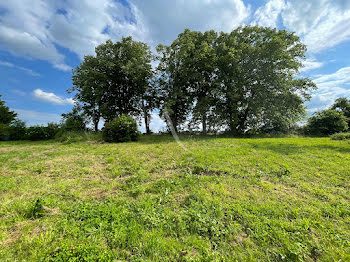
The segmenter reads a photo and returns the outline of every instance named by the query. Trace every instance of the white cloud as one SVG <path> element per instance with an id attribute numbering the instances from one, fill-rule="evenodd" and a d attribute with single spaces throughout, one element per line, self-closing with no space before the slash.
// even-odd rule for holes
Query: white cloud
<path id="1" fill-rule="evenodd" d="M 313 111 L 327 108 L 333 103 L 336 98 L 341 97 L 350 97 L 350 89 L 345 88 L 346 86 L 350 86 L 350 67 L 344 67 L 335 72 L 331 74 L 321 75 L 314 79 L 315 84 L 317 85 L 318 89 L 315 93 L 310 103 L 311 111 Z"/>
<path id="2" fill-rule="evenodd" d="M 0 66 L 3 66 L 11 68 L 15 68 L 23 71 L 32 76 L 34 76 L 39 77 L 40 75 L 41 74 L 37 73 L 30 69 L 23 67 L 14 65 L 14 64 L 8 62 L 2 61 L 0 61 Z"/>
<path id="3" fill-rule="evenodd" d="M 10 52 L 14 55 L 21 56 L 48 61 L 54 65 L 59 64 L 64 64 L 64 56 L 58 52 L 52 40 L 48 31 L 49 21 L 57 7 L 54 0 L 44 1 L 46 0 L 38 0 L 34 1 L 28 0 L 13 0 L 9 1 L 0 1 L 0 7 L 3 11 L 1 16 L 0 33 L 0 46 Z"/>
<path id="4" fill-rule="evenodd" d="M 196 30 L 214 29 L 227 31 L 231 30 L 248 18 L 251 9 L 240 0 L 205 1 L 199 0 L 175 0 L 171 1 L 155 0 L 144 1 L 138 0 L 129 0 L 126 4 L 122 4 L 118 1 L 112 0 L 74 0 L 66 1 L 44 0 L 13 0 L 0 2 L 0 8 L 4 10 L 0 18 L 0 46 L 15 55 L 24 56 L 36 59 L 49 61 L 55 68 L 66 71 L 71 69 L 64 61 L 64 55 L 58 51 L 57 46 L 65 47 L 75 53 L 81 58 L 85 55 L 93 53 L 95 47 L 109 39 L 118 40 L 123 36 L 131 35 L 137 40 L 145 41 L 154 46 L 160 43 L 168 43 L 172 40 L 187 27 Z"/>
<path id="5" fill-rule="evenodd" d="M 302 36 L 303 40 L 307 46 L 309 51 L 315 53 L 334 46 L 349 39 L 350 39 L 350 6 L 349 1 L 335 0 L 311 0 L 307 1 L 301 0 L 292 0 L 287 3 L 287 6 L 282 13 L 283 23 L 288 29 L 296 32 L 297 34 Z"/>
<path id="6" fill-rule="evenodd" d="M 258 25 L 267 27 L 271 27 L 273 28 L 277 27 L 278 20 L 282 10 L 286 7 L 286 4 L 284 0 L 271 0 L 266 3 L 266 5 L 259 7 L 254 14 L 254 20 L 252 24 L 254 25 Z"/>
<path id="7" fill-rule="evenodd" d="M 138 36 L 137 35 L 141 28 L 136 28 L 136 25 L 131 24 L 127 19 L 130 19 L 130 12 L 128 8 L 117 2 L 110 0 L 89 1 L 85 0 L 74 0 L 66 2 L 66 6 L 62 6 L 66 13 L 55 13 L 51 18 L 48 30 L 54 42 L 69 49 L 82 58 L 84 55 L 93 54 L 95 47 L 110 38 L 119 39 L 121 34 L 125 36 L 132 35 Z"/>
<path id="8" fill-rule="evenodd" d="M 59 51 L 58 47 L 64 47 L 75 53 L 81 58 L 87 54 L 92 54 L 97 45 L 109 39 L 118 40 L 123 36 L 132 36 L 137 40 L 148 42 L 153 47 L 160 43 L 168 44 L 187 27 L 193 30 L 202 30 L 214 29 L 218 31 L 230 31 L 238 26 L 250 21 L 254 24 L 265 26 L 276 27 L 280 23 L 289 30 L 294 31 L 302 38 L 312 53 L 316 53 L 350 39 L 350 0 L 270 0 L 256 10 L 251 17 L 251 7 L 242 0 L 223 0 L 219 1 L 207 0 L 174 0 L 170 1 L 158 0 L 126 0 L 122 3 L 118 0 L 74 0 L 66 1 L 44 0 L 12 0 L 10 1 L 0 1 L 0 48 L 5 49 L 15 55 L 48 61 L 57 69 L 65 71 L 71 70 L 70 66 L 65 63 L 65 56 Z M 303 71 L 320 66 L 319 62 L 309 61 Z"/>
<path id="9" fill-rule="evenodd" d="M 38 99 L 44 101 L 49 102 L 53 104 L 60 105 L 74 105 L 75 101 L 71 98 L 63 98 L 53 93 L 45 92 L 43 90 L 39 89 L 35 89 L 33 92 L 33 96 Z"/>
<path id="10" fill-rule="evenodd" d="M 129 0 L 139 12 L 139 18 L 149 30 L 150 37 L 155 44 L 163 43 L 168 44 L 180 33 L 186 28 L 194 30 L 205 30 L 212 29 L 220 31 L 229 31 L 241 24 L 250 16 L 250 7 L 245 5 L 242 0 L 224 0 L 220 1 L 202 0 L 174 0 L 170 1 L 156 0 Z"/>
<path id="11" fill-rule="evenodd" d="M 29 126 L 33 125 L 42 124 L 46 124 L 49 122 L 59 122 L 61 117 L 59 114 L 47 113 L 34 111 L 30 110 L 16 109 L 11 109 L 13 110 L 18 114 L 18 118 L 26 122 Z"/>
<path id="12" fill-rule="evenodd" d="M 307 60 L 303 62 L 304 66 L 304 67 L 300 69 L 300 72 L 305 72 L 319 68 L 323 66 L 324 64 L 323 62 L 317 61 L 313 58 L 309 58 L 311 59 L 305 59 Z"/>

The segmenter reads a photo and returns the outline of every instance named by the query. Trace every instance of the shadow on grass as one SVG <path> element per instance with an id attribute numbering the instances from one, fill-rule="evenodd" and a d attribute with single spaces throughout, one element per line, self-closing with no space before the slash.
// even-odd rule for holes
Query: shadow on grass
<path id="1" fill-rule="evenodd" d="M 319 144 L 307 145 L 303 144 L 285 143 L 275 143 L 265 142 L 261 144 L 251 144 L 251 147 L 257 150 L 261 150 L 266 151 L 266 150 L 276 152 L 274 153 L 289 155 L 301 153 L 301 152 L 306 151 L 314 150 L 319 151 L 334 151 L 342 153 L 350 153 L 350 147 L 341 147 L 334 145 L 325 145 Z"/>
<path id="2" fill-rule="evenodd" d="M 284 137 L 279 136 L 275 137 L 236 137 L 224 135 L 217 135 L 219 136 L 211 135 L 206 136 L 196 135 L 188 135 L 180 134 L 179 137 L 181 142 L 194 141 L 209 141 L 215 139 L 237 139 L 238 141 L 247 142 L 246 145 L 251 147 L 252 149 L 261 150 L 266 150 L 275 152 L 281 154 L 297 154 L 303 152 L 304 150 L 329 151 L 336 151 L 342 153 L 350 153 L 350 147 L 343 147 L 335 145 L 321 144 L 316 142 L 313 144 L 296 143 L 288 142 L 288 139 L 296 139 L 298 138 Z M 171 135 L 167 134 L 162 134 L 160 135 L 157 134 L 153 135 L 143 135 L 138 142 L 142 144 L 159 144 L 172 143 L 176 141 Z M 257 143 L 253 140 L 261 140 L 262 142 Z M 307 137 L 300 137 L 303 138 L 309 138 Z M 284 142 L 278 142 L 282 140 Z M 276 139 L 276 141 L 272 140 Z"/>

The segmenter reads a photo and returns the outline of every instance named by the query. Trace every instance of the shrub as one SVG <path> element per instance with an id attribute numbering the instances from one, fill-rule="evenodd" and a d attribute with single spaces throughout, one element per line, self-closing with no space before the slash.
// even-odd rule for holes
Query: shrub
<path id="1" fill-rule="evenodd" d="M 30 127 L 27 130 L 26 137 L 27 139 L 35 141 L 36 140 L 44 140 L 53 139 L 58 132 L 59 130 L 59 125 L 54 123 L 47 123 L 49 124 L 45 127 L 46 126 L 40 126 L 38 125 Z"/>
<path id="2" fill-rule="evenodd" d="M 325 110 L 315 114 L 315 115 L 309 118 L 308 123 L 306 127 L 306 132 L 307 134 L 316 135 L 332 135 L 332 134 L 345 131 L 347 128 L 347 124 L 346 119 L 343 114 L 334 110 Z"/>
<path id="3" fill-rule="evenodd" d="M 85 114 L 83 114 L 80 108 L 76 106 L 74 106 L 71 112 L 64 114 L 62 114 L 62 119 L 61 124 L 62 122 L 62 128 L 66 131 L 82 131 L 86 130 L 86 125 L 88 122 L 88 120 Z"/>
<path id="4" fill-rule="evenodd" d="M 333 140 L 350 140 L 350 132 L 346 132 L 348 133 L 337 133 L 332 135 L 331 138 Z"/>
<path id="5" fill-rule="evenodd" d="M 9 129 L 9 135 L 11 140 L 22 140 L 26 139 L 26 126 L 25 122 L 17 119 L 10 124 Z"/>
<path id="6" fill-rule="evenodd" d="M 3 124 L 0 123 L 0 140 L 7 138 L 9 135 L 9 127 L 7 125 Z"/>
<path id="7" fill-rule="evenodd" d="M 104 129 L 103 127 L 102 134 L 103 140 L 107 142 L 122 142 L 135 141 L 138 139 L 139 133 L 136 121 L 131 117 L 124 115 L 123 115 L 118 118 L 116 118 L 110 122 L 105 124 Z"/>

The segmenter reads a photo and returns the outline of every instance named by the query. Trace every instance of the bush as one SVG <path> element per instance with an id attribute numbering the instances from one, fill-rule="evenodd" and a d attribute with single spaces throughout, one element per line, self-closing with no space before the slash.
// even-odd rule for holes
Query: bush
<path id="1" fill-rule="evenodd" d="M 53 139 L 58 132 L 59 130 L 59 124 L 49 123 L 48 124 L 45 128 L 45 126 L 40 126 L 38 125 L 30 127 L 27 129 L 26 136 L 27 139 L 35 141 L 38 140 L 44 140 Z"/>
<path id="2" fill-rule="evenodd" d="M 345 131 L 348 128 L 347 125 L 346 119 L 343 114 L 334 110 L 325 110 L 315 114 L 315 115 L 309 118 L 308 123 L 306 127 L 306 132 L 307 134 L 316 135 L 332 135 L 332 134 Z"/>
<path id="3" fill-rule="evenodd" d="M 82 131 L 86 130 L 86 126 L 88 122 L 88 120 L 85 114 L 83 114 L 80 108 L 76 106 L 74 106 L 71 112 L 64 114 L 62 114 L 62 128 L 66 131 Z"/>
<path id="4" fill-rule="evenodd" d="M 331 138 L 333 140 L 350 140 L 350 132 L 346 132 L 348 133 L 337 133 L 332 135 Z"/>
<path id="5" fill-rule="evenodd" d="M 120 116 L 122 117 L 116 118 L 112 121 L 108 123 L 106 123 L 102 131 L 102 136 L 104 141 L 109 142 L 122 142 L 135 141 L 138 139 L 139 133 L 136 121 L 131 117 L 124 115 Z"/>
<path id="6" fill-rule="evenodd" d="M 26 126 L 25 122 L 17 119 L 10 124 L 9 129 L 9 136 L 11 140 L 22 140 L 26 139 Z"/>
<path id="7" fill-rule="evenodd" d="M 7 125 L 3 124 L 0 123 L 0 140 L 7 138 L 8 138 L 9 134 L 9 127 Z"/>

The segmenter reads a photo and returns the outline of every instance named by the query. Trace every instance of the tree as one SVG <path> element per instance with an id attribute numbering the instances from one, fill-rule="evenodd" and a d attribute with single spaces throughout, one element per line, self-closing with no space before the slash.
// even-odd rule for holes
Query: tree
<path id="1" fill-rule="evenodd" d="M 79 104 L 82 109 L 86 115 L 90 117 L 93 123 L 95 132 L 99 131 L 98 130 L 98 125 L 100 120 L 102 116 L 102 108 L 104 101 L 105 94 L 104 89 L 104 85 L 106 81 L 106 77 L 103 70 L 103 65 L 99 59 L 95 57 L 91 56 L 85 56 L 83 61 L 77 68 L 73 70 L 73 87 L 67 91 L 70 92 L 76 92 L 75 99 Z"/>
<path id="2" fill-rule="evenodd" d="M 64 114 L 60 115 L 62 116 L 62 120 L 61 120 L 63 128 L 68 131 L 82 131 L 86 129 L 86 126 L 88 122 L 86 115 L 84 114 L 79 106 L 74 106 L 71 112 Z"/>
<path id="3" fill-rule="evenodd" d="M 331 108 L 332 109 L 342 113 L 346 118 L 347 124 L 349 129 L 350 127 L 350 99 L 344 98 L 337 98 Z"/>
<path id="4" fill-rule="evenodd" d="M 151 63 L 153 58 L 149 47 L 145 43 L 133 41 L 131 37 L 126 37 L 119 42 L 113 43 L 110 39 L 105 43 L 98 46 L 95 50 L 96 56 L 86 56 L 83 61 L 73 72 L 73 88 L 69 90 L 70 92 L 77 91 L 75 98 L 81 105 L 84 112 L 92 118 L 96 131 L 101 117 L 107 122 L 123 114 L 138 116 L 144 115 L 146 126 L 149 126 L 149 115 L 154 106 L 150 101 L 151 88 L 150 81 L 153 75 Z"/>
<path id="5" fill-rule="evenodd" d="M 308 119 L 308 123 L 306 128 L 307 132 L 308 133 L 314 135 L 331 135 L 335 133 L 342 132 L 348 129 L 346 121 L 346 119 L 343 114 L 334 110 L 330 109 L 315 113 L 314 116 L 313 116 Z"/>
<path id="6" fill-rule="evenodd" d="M 17 115 L 18 114 L 13 111 L 12 111 L 5 105 L 5 101 L 2 101 L 1 98 L 1 94 L 0 96 L 0 124 L 7 125 L 5 126 L 9 125 L 16 117 Z"/>
<path id="7" fill-rule="evenodd" d="M 166 121 L 169 129 L 171 124 L 177 132 L 181 124 L 183 124 L 187 119 L 191 111 L 192 103 L 190 93 L 190 89 L 188 85 L 188 79 L 182 76 L 185 74 L 180 70 L 187 70 L 187 67 L 181 67 L 182 59 L 179 48 L 173 42 L 172 46 L 157 45 L 157 51 L 160 55 L 160 62 L 157 69 L 159 75 L 157 80 L 159 92 L 159 97 L 160 115 L 167 120 Z"/>
<path id="8" fill-rule="evenodd" d="M 176 128 L 189 119 L 195 123 L 200 122 L 202 126 L 202 133 L 206 134 L 208 127 L 218 129 L 226 126 L 232 134 L 243 134 L 247 132 L 286 132 L 305 115 L 304 102 L 311 98 L 309 91 L 316 87 L 310 79 L 297 77 L 299 69 L 305 56 L 306 48 L 297 36 L 284 30 L 269 29 L 271 28 L 245 26 L 228 33 L 223 33 L 219 35 L 213 31 L 208 31 L 204 33 L 193 31 L 187 29 L 175 39 L 170 46 L 159 45 L 157 50 L 161 55 L 160 63 L 158 69 L 160 73 L 159 82 L 162 90 L 161 97 L 161 114 L 167 112 Z"/>
<path id="9" fill-rule="evenodd" d="M 215 88 L 217 72 L 216 65 L 216 54 L 215 50 L 217 37 L 217 33 L 212 30 L 204 33 L 187 29 L 177 37 L 169 47 L 159 46 L 158 50 L 162 54 L 162 58 L 160 66 L 163 76 L 164 82 L 164 88 L 167 92 L 164 101 L 164 107 L 168 107 L 167 110 L 176 126 L 184 121 L 189 114 L 191 113 L 192 123 L 198 121 L 202 123 L 202 133 L 206 135 L 207 129 L 208 116 L 214 105 L 213 95 Z M 186 97 L 181 96 L 183 93 Z"/>
<path id="10" fill-rule="evenodd" d="M 276 130 L 287 129 L 304 115 L 304 101 L 310 98 L 308 91 L 316 87 L 311 80 L 306 78 L 296 78 L 299 69 L 302 65 L 306 48 L 297 36 L 284 30 L 279 31 L 270 28 L 245 26 L 240 27 L 229 34 L 223 33 L 218 38 L 218 75 L 220 90 L 220 94 L 217 101 L 220 116 L 226 123 L 232 133 L 242 134 L 248 131 L 257 132 L 267 130 Z"/>

